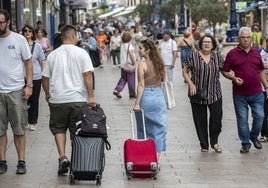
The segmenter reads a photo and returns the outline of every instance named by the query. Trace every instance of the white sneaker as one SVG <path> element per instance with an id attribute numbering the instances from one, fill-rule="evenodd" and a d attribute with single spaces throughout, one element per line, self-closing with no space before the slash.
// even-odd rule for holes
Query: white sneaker
<path id="1" fill-rule="evenodd" d="M 259 139 L 260 142 L 267 142 L 268 140 L 268 138 L 265 136 L 260 136 Z"/>
<path id="2" fill-rule="evenodd" d="M 25 128 L 25 130 L 30 130 L 31 124 L 28 124 Z"/>
<path id="3" fill-rule="evenodd" d="M 33 124 L 31 124 L 30 127 L 30 131 L 36 131 L 37 130 L 35 125 Z"/>

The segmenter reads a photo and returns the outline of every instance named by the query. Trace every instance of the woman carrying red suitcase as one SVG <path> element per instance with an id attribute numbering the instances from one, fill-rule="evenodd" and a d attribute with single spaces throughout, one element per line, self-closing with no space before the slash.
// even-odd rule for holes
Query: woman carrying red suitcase
<path id="1" fill-rule="evenodd" d="M 138 79 L 137 96 L 134 107 L 134 111 L 138 111 L 142 108 L 144 112 L 146 131 L 147 137 L 153 139 L 156 146 L 157 156 L 158 162 L 160 157 L 161 152 L 166 151 L 166 144 L 167 122 L 167 108 L 164 96 L 162 90 L 160 86 L 162 81 L 166 74 L 165 67 L 163 60 L 153 41 L 149 40 L 143 40 L 139 45 L 139 56 L 145 59 L 144 61 L 138 64 Z M 138 139 L 144 138 L 143 128 L 142 124 L 142 120 L 137 120 Z"/>

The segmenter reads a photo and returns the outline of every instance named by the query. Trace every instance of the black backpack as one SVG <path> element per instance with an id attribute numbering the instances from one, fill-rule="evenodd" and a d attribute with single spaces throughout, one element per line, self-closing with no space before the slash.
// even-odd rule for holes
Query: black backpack
<path id="1" fill-rule="evenodd" d="M 107 133 L 106 122 L 106 116 L 103 110 L 98 103 L 95 107 L 91 107 L 87 105 L 81 108 L 78 117 L 76 124 L 76 135 L 80 136 L 91 137 L 99 137 L 106 138 L 108 137 Z"/>
<path id="2" fill-rule="evenodd" d="M 78 117 L 76 124 L 76 133 L 74 133 L 78 136 L 87 137 L 99 137 L 103 138 L 105 145 L 106 149 L 109 150 L 111 149 L 111 145 L 107 139 L 108 137 L 106 123 L 106 116 L 103 110 L 98 103 L 95 107 L 91 107 L 87 105 L 81 108 Z"/>

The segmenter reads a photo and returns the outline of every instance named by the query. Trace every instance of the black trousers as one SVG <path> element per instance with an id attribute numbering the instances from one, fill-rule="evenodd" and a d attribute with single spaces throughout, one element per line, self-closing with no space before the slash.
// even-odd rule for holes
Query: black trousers
<path id="1" fill-rule="evenodd" d="M 266 92 L 264 92 L 265 99 L 264 104 L 264 118 L 262 127 L 261 132 L 261 136 L 263 136 L 268 137 L 268 120 L 267 122 L 268 114 L 268 100 L 266 96 Z"/>
<path id="2" fill-rule="evenodd" d="M 31 124 L 37 124 L 38 117 L 39 111 L 39 99 L 41 87 L 41 79 L 39 80 L 33 80 L 33 91 L 31 97 L 28 99 L 27 104 L 29 105 L 28 114 L 28 123 Z"/>
<path id="3" fill-rule="evenodd" d="M 195 103 L 191 103 L 193 117 L 196 130 L 198 138 L 199 138 L 201 148 L 205 149 L 209 149 L 209 145 L 208 136 L 210 140 L 210 144 L 213 148 L 214 145 L 218 143 L 218 138 L 221 131 L 222 125 L 222 118 L 223 114 L 222 109 L 222 98 L 214 103 L 209 105 L 204 105 Z M 209 111 L 209 131 L 208 128 L 208 109 Z"/>

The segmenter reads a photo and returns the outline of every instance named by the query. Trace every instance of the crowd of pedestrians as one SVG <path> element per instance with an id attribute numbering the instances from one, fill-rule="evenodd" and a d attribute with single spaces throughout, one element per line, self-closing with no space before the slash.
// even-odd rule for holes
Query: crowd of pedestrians
<path id="1" fill-rule="evenodd" d="M 225 98 L 222 94 L 220 79 L 221 74 L 232 81 L 233 89 L 233 100 L 237 123 L 238 135 L 242 145 L 240 153 L 244 154 L 249 152 L 252 143 L 257 150 L 262 148 L 261 142 L 268 142 L 268 127 L 267 122 L 268 106 L 267 102 L 268 82 L 267 62 L 268 52 L 268 41 L 262 49 L 258 29 L 254 27 L 254 31 L 247 27 L 240 28 L 238 39 L 239 45 L 227 53 L 226 58 L 222 54 L 221 48 L 217 47 L 220 43 L 212 36 L 208 34 L 202 35 L 196 31 L 193 33 L 187 29 L 183 32 L 183 37 L 177 41 L 173 37 L 172 32 L 156 22 L 148 29 L 142 32 L 139 23 L 126 27 L 122 24 L 117 23 L 113 25 L 98 24 L 90 22 L 82 26 L 78 24 L 74 26 L 70 25 L 60 24 L 55 35 L 50 37 L 39 20 L 36 28 L 27 24 L 22 28 L 21 35 L 9 30 L 10 16 L 6 10 L 0 10 L 0 71 L 0 175 L 8 170 L 6 155 L 8 124 L 12 129 L 18 157 L 17 174 L 26 174 L 25 152 L 26 144 L 25 130 L 35 131 L 38 127 L 38 111 L 41 86 L 43 87 L 50 112 L 49 128 L 54 137 L 59 156 L 58 175 L 67 173 L 70 163 L 65 150 L 67 137 L 66 132 L 69 128 L 72 139 L 75 129 L 74 123 L 81 107 L 87 104 L 91 106 L 96 105 L 94 94 L 94 67 L 105 68 L 105 63 L 112 63 L 113 68 L 120 68 L 119 80 L 113 91 L 107 92 L 119 99 L 123 98 L 121 94 L 127 83 L 129 92 L 129 98 L 135 98 L 135 103 L 133 109 L 137 111 L 144 110 L 146 130 L 147 136 L 155 141 L 158 161 L 162 152 L 166 150 L 166 136 L 168 128 L 168 116 L 166 103 L 161 87 L 161 82 L 166 79 L 172 82 L 175 63 L 180 50 L 180 60 L 184 79 L 188 87 L 189 98 L 196 96 L 200 99 L 190 102 L 194 124 L 202 152 L 208 152 L 210 147 L 217 153 L 224 152 L 218 141 L 221 132 L 223 115 L 222 102 Z M 137 117 L 138 137 L 143 139 L 142 120 Z M 248 122 L 249 106 L 251 110 L 253 119 L 251 127 Z M 125 67 L 130 63 L 135 69 L 131 71 Z M 49 37 L 53 38 L 53 46 L 49 41 Z M 197 96 L 201 90 L 205 96 Z"/>

